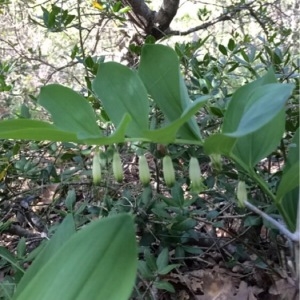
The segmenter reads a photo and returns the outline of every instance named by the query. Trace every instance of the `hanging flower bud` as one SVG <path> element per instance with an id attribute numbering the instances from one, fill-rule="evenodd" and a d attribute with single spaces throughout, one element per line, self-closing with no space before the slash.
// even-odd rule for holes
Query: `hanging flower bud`
<path id="1" fill-rule="evenodd" d="M 200 193 L 202 190 L 203 192 L 204 186 L 202 180 L 201 170 L 197 158 L 193 157 L 191 157 L 189 165 L 189 175 L 191 182 L 191 186 L 190 184 L 191 191 L 195 193 Z"/>
<path id="2" fill-rule="evenodd" d="M 238 182 L 237 191 L 237 197 L 238 203 L 240 207 L 244 207 L 245 205 L 246 200 L 247 202 L 247 194 L 246 185 L 244 181 L 240 181 Z"/>
<path id="3" fill-rule="evenodd" d="M 174 169 L 172 160 L 170 156 L 169 155 L 165 155 L 163 159 L 163 174 L 165 182 L 168 187 L 172 187 L 174 185 L 175 181 L 175 171 Z"/>
<path id="4" fill-rule="evenodd" d="M 117 182 L 122 182 L 123 178 L 123 171 L 122 164 L 120 156 L 118 152 L 114 152 L 113 157 L 112 165 L 113 171 L 114 176 Z"/>
<path id="5" fill-rule="evenodd" d="M 99 152 L 100 151 L 96 150 L 93 157 L 92 166 L 92 171 L 93 183 L 96 185 L 100 184 L 101 180 L 101 168 L 100 161 Z"/>
<path id="6" fill-rule="evenodd" d="M 144 187 L 148 186 L 150 181 L 150 173 L 149 168 L 146 157 L 143 155 L 141 156 L 139 156 L 139 176 L 140 180 L 142 183 Z"/>
<path id="7" fill-rule="evenodd" d="M 107 164 L 107 157 L 106 152 L 105 154 L 102 150 L 99 155 L 100 157 L 100 163 L 101 167 L 105 168 Z"/>
<path id="8" fill-rule="evenodd" d="M 212 168 L 218 172 L 220 172 L 222 170 L 222 166 L 221 155 L 219 154 L 212 154 L 208 157 L 210 157 L 211 163 Z"/>

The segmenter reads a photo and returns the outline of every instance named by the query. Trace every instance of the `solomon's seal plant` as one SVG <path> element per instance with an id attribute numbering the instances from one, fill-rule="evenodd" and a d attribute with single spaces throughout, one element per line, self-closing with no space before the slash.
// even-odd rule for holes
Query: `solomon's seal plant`
<path id="1" fill-rule="evenodd" d="M 216 153 L 209 155 L 211 161 L 211 165 L 214 170 L 218 172 L 220 172 L 222 170 L 222 166 L 221 155 L 219 154 L 214 154 Z"/>
<path id="2" fill-rule="evenodd" d="M 139 176 L 140 180 L 144 187 L 148 186 L 150 181 L 150 173 L 149 168 L 146 157 L 143 155 L 141 156 L 139 156 Z"/>
<path id="3" fill-rule="evenodd" d="M 204 186 L 202 182 L 201 170 L 197 158 L 193 157 L 191 157 L 189 164 L 189 178 L 190 176 L 191 183 L 190 187 L 192 192 L 199 193 L 203 190 Z"/>
<path id="4" fill-rule="evenodd" d="M 92 173 L 93 183 L 96 185 L 100 184 L 101 180 L 101 167 L 99 154 L 99 150 L 97 149 L 94 154 L 92 164 Z"/>
<path id="5" fill-rule="evenodd" d="M 174 185 L 175 181 L 175 171 L 174 169 L 172 160 L 170 156 L 168 155 L 166 155 L 163 159 L 163 174 L 165 182 L 168 187 L 172 187 Z"/>
<path id="6" fill-rule="evenodd" d="M 119 182 L 119 183 L 123 181 L 123 169 L 121 159 L 119 154 L 116 150 L 116 152 L 114 152 L 113 157 L 112 166 L 113 170 L 113 174 L 117 182 Z"/>
<path id="7" fill-rule="evenodd" d="M 237 197 L 238 203 L 240 207 L 244 207 L 245 205 L 246 200 L 247 202 L 247 194 L 246 185 L 244 181 L 240 181 L 238 182 L 237 191 Z"/>

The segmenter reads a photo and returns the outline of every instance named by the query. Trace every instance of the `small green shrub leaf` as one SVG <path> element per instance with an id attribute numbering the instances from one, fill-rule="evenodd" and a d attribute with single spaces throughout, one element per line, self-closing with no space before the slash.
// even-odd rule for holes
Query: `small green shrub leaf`
<path id="1" fill-rule="evenodd" d="M 168 248 L 163 248 L 163 249 L 159 254 L 157 258 L 156 263 L 158 270 L 159 271 L 163 270 L 168 264 L 169 260 L 169 252 Z"/>
<path id="2" fill-rule="evenodd" d="M 235 47 L 235 42 L 231 37 L 228 42 L 228 45 L 227 46 L 230 51 L 233 51 Z"/>
<path id="3" fill-rule="evenodd" d="M 172 293 L 175 293 L 175 290 L 172 284 L 166 281 L 161 280 L 163 281 L 158 281 L 154 282 L 154 286 L 158 289 L 160 289 L 168 291 Z"/>
<path id="4" fill-rule="evenodd" d="M 180 264 L 172 264 L 168 265 L 165 267 L 159 270 L 158 269 L 158 274 L 161 275 L 165 275 L 167 274 L 174 269 L 180 266 Z"/>
<path id="5" fill-rule="evenodd" d="M 138 270 L 140 274 L 143 278 L 147 280 L 148 279 L 152 280 L 154 277 L 152 269 L 151 271 L 146 261 L 140 260 L 138 262 Z"/>
<path id="6" fill-rule="evenodd" d="M 148 248 L 146 248 L 144 253 L 144 257 L 148 268 L 153 272 L 156 272 L 157 270 L 157 266 L 156 261 L 154 256 L 150 251 Z"/>
<path id="7" fill-rule="evenodd" d="M 219 44 L 218 47 L 219 51 L 224 55 L 227 56 L 227 50 L 225 46 L 221 44 Z"/>

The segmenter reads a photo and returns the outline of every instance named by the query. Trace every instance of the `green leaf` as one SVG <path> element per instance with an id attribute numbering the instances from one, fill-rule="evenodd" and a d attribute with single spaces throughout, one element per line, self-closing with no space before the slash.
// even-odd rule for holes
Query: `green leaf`
<path id="1" fill-rule="evenodd" d="M 181 221 L 177 222 L 172 225 L 172 230 L 181 231 L 185 231 L 190 229 L 194 227 L 194 225 L 195 227 L 197 222 L 193 219 L 189 218 L 185 218 Z"/>
<path id="2" fill-rule="evenodd" d="M 18 260 L 5 248 L 1 246 L 0 247 L 0 257 L 1 257 L 8 262 L 17 269 L 23 273 L 25 273 L 24 272 L 23 268 L 19 266 Z"/>
<path id="3" fill-rule="evenodd" d="M 41 88 L 41 92 L 38 98 L 38 103 L 47 109 L 51 114 L 55 126 L 60 130 L 76 133 L 78 139 L 84 140 L 84 139 L 101 137 L 101 133 L 97 124 L 95 114 L 88 101 L 83 97 L 71 89 L 57 84 L 52 84 Z"/>
<path id="4" fill-rule="evenodd" d="M 229 137 L 225 135 L 221 134 L 216 134 L 207 138 L 204 143 L 204 150 L 207 155 L 212 154 L 221 154 L 225 155 L 230 156 L 232 149 L 233 149 L 237 139 L 232 137 Z"/>
<path id="5" fill-rule="evenodd" d="M 218 47 L 219 51 L 224 55 L 227 56 L 227 51 L 226 47 L 221 44 L 219 44 Z"/>
<path id="6" fill-rule="evenodd" d="M 299 144 L 299 127 L 295 132 L 290 144 L 289 145 L 289 150 L 287 159 L 286 164 L 284 169 L 284 173 L 295 164 L 298 164 L 299 167 L 299 151 L 300 153 Z"/>
<path id="7" fill-rule="evenodd" d="M 121 121 L 118 127 L 113 134 L 108 137 L 101 137 L 93 139 L 82 140 L 85 144 L 94 145 L 111 145 L 116 143 L 120 143 L 124 142 L 125 138 L 125 133 L 129 124 L 131 121 L 131 117 L 127 114 L 125 114 L 121 120 Z"/>
<path id="8" fill-rule="evenodd" d="M 186 252 L 191 254 L 198 255 L 203 254 L 203 250 L 200 247 L 196 246 L 188 246 L 184 245 L 186 246 L 182 246 L 182 249 Z M 181 256 L 184 257 L 184 254 Z"/>
<path id="9" fill-rule="evenodd" d="M 139 260 L 138 263 L 138 270 L 140 274 L 143 278 L 147 280 L 151 280 L 155 278 L 154 277 L 153 273 L 148 266 L 149 265 L 145 262 L 147 261 Z"/>
<path id="10" fill-rule="evenodd" d="M 75 227 L 74 220 L 71 214 L 68 214 L 58 228 L 56 232 L 47 244 L 39 254 L 24 275 L 21 280 L 17 287 L 17 291 L 14 299 L 20 299 L 16 297 L 18 297 L 26 287 L 31 284 L 31 280 L 33 280 L 36 276 L 36 275 L 58 251 L 68 240 L 75 232 Z"/>
<path id="11" fill-rule="evenodd" d="M 129 114 L 131 118 L 131 122 L 125 132 L 131 137 L 136 137 L 141 135 L 141 132 L 148 129 L 148 122 L 149 104 L 146 90 L 142 82 L 136 72 L 120 64 L 113 62 L 100 64 L 96 77 L 92 85 L 94 91 L 101 101 L 106 112 L 115 126 L 118 126 L 125 113 Z"/>
<path id="12" fill-rule="evenodd" d="M 172 293 L 175 293 L 175 289 L 174 289 L 173 285 L 166 281 L 156 281 L 155 283 L 154 281 L 154 286 L 158 289 L 162 289 Z"/>
<path id="13" fill-rule="evenodd" d="M 43 141 L 41 140 L 78 142 L 78 140 L 75 133 L 61 130 L 51 124 L 36 120 L 22 119 L 14 119 L 10 120 L 5 120 L 0 122 L 0 139 L 19 139 L 30 140 Z"/>
<path id="14" fill-rule="evenodd" d="M 297 216 L 299 201 L 299 172 L 300 174 L 299 165 L 299 128 L 298 128 L 290 144 L 290 149 L 287 160 L 280 183 L 277 190 L 276 198 L 276 202 L 277 206 L 285 221 L 290 230 L 295 231 L 297 224 Z"/>
<path id="15" fill-rule="evenodd" d="M 166 46 L 160 45 L 148 45 L 143 46 L 140 65 L 138 72 L 147 89 L 148 92 L 169 121 L 175 121 L 180 118 L 186 108 L 190 106 L 191 102 L 183 79 L 180 73 L 178 58 L 175 51 Z M 184 139 L 201 140 L 200 132 L 197 124 L 195 118 L 191 118 L 179 131 L 179 136 Z"/>
<path id="16" fill-rule="evenodd" d="M 158 272 L 162 270 L 168 265 L 169 259 L 169 252 L 168 248 L 163 248 L 163 249 L 160 253 L 157 258 L 156 263 L 158 270 Z"/>
<path id="17" fill-rule="evenodd" d="M 250 215 L 245 218 L 243 226 L 244 225 L 245 227 L 252 226 L 250 227 L 254 226 L 258 226 L 262 224 L 262 218 L 260 216 L 256 216 Z"/>
<path id="18" fill-rule="evenodd" d="M 191 118 L 206 102 L 210 97 L 209 96 L 205 96 L 200 98 L 194 102 L 188 107 L 186 109 L 180 117 L 175 121 L 163 128 L 155 130 L 150 130 L 143 132 L 143 136 L 153 142 L 158 143 L 166 144 L 169 143 L 174 142 L 176 135 L 177 132 L 183 124 Z M 195 138 L 196 137 L 191 137 L 187 140 L 191 141 L 195 141 Z M 197 138 L 196 140 L 199 141 Z"/>
<path id="19" fill-rule="evenodd" d="M 281 139 L 284 132 L 285 122 L 285 114 L 282 110 L 273 120 L 262 127 L 258 130 L 243 137 L 238 138 L 236 144 L 232 150 L 232 154 L 244 163 L 251 167 L 255 165 L 262 159 L 271 153 L 279 144 Z"/>
<path id="20" fill-rule="evenodd" d="M 235 130 L 232 132 L 226 132 L 225 123 L 223 130 L 224 134 L 234 137 L 240 137 L 255 131 L 270 122 L 284 107 L 285 103 L 291 95 L 294 87 L 294 85 L 290 84 L 284 84 L 274 83 L 272 84 L 267 84 L 262 86 L 256 87 L 253 86 L 253 90 L 244 97 L 246 97 L 242 111 L 239 111 L 241 118 L 236 126 Z M 231 107 L 227 109 L 234 109 Z"/>
<path id="21" fill-rule="evenodd" d="M 271 68 L 264 76 L 252 82 L 241 87 L 234 93 L 230 102 L 229 103 L 227 110 L 225 114 L 223 126 L 223 132 L 231 133 L 236 131 L 244 113 L 247 107 L 250 107 L 249 100 L 253 92 L 259 87 L 266 84 L 273 83 L 277 83 L 276 78 L 274 73 Z"/>
<path id="22" fill-rule="evenodd" d="M 13 298 L 19 300 L 25 300 L 29 299 L 34 300 L 45 300 L 62 299 L 66 300 L 107 299 L 127 299 L 130 295 L 135 281 L 137 264 L 137 254 L 135 232 L 133 220 L 130 215 L 121 214 L 115 216 L 96 221 L 91 223 L 75 234 L 52 256 L 48 260 L 37 272 L 30 282 L 19 292 L 18 297 Z"/>
<path id="23" fill-rule="evenodd" d="M 157 266 L 155 258 L 153 254 L 151 254 L 149 249 L 147 247 L 144 252 L 144 257 L 147 264 L 147 266 L 152 272 L 156 272 L 157 270 Z"/>
<path id="24" fill-rule="evenodd" d="M 67 196 L 65 200 L 65 204 L 68 210 L 72 212 L 73 211 L 73 207 L 76 201 L 76 194 L 75 189 L 70 189 L 67 194 Z"/>
<path id="25" fill-rule="evenodd" d="M 233 51 L 235 47 L 235 42 L 231 37 L 228 42 L 228 45 L 227 46 L 230 51 Z"/>
<path id="26" fill-rule="evenodd" d="M 165 275 L 167 274 L 174 269 L 180 266 L 180 264 L 170 264 L 163 268 L 158 270 L 158 274 L 161 275 Z"/>
<path id="27" fill-rule="evenodd" d="M 23 258 L 26 252 L 26 240 L 23 236 L 19 241 L 17 245 L 17 257 L 19 258 Z"/>
<path id="28" fill-rule="evenodd" d="M 0 138 L 5 139 L 21 139 L 28 140 L 45 141 L 43 140 L 55 141 L 70 142 L 83 143 L 91 145 L 111 145 L 111 144 L 124 142 L 126 129 L 131 119 L 129 115 L 124 115 L 118 127 L 115 132 L 111 136 L 107 137 L 99 137 L 87 139 L 79 140 L 75 133 L 63 131 L 58 129 L 53 125 L 41 121 L 35 120 L 20 119 L 12 120 L 5 120 L 0 122 Z"/>
<path id="29" fill-rule="evenodd" d="M 277 207 L 285 222 L 287 226 L 291 232 L 295 232 L 297 228 L 297 223 L 299 218 L 298 214 L 299 198 L 300 193 L 299 188 L 299 180 L 298 182 L 298 186 L 292 190 L 291 190 L 287 192 L 279 203 L 277 203 Z"/>
<path id="30" fill-rule="evenodd" d="M 275 83 L 276 79 L 272 70 L 269 70 L 267 74 L 257 80 L 246 85 L 240 88 L 234 93 L 225 115 L 222 131 L 225 136 L 237 138 L 234 146 L 230 150 L 230 143 L 233 142 L 222 137 L 222 139 L 228 142 L 228 146 L 221 153 L 228 155 L 238 161 L 241 166 L 242 163 L 244 168 L 249 170 L 263 158 L 276 148 L 279 143 L 284 131 L 285 116 L 284 109 L 284 105 L 292 92 L 293 85 Z M 216 140 L 207 141 L 206 149 L 210 148 Z M 218 145 L 220 150 L 221 144 Z"/>

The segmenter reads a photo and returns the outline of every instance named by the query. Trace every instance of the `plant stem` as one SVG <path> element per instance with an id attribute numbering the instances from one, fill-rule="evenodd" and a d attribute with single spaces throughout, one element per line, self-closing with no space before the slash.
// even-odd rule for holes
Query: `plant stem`
<path id="1" fill-rule="evenodd" d="M 295 242 L 300 242 L 300 233 L 299 229 L 297 230 L 293 233 L 288 230 L 285 226 L 268 215 L 255 206 L 250 203 L 251 202 L 245 201 L 244 203 L 247 208 L 259 215 L 266 220 L 276 227 L 281 233 L 285 235 L 291 240 Z"/>

